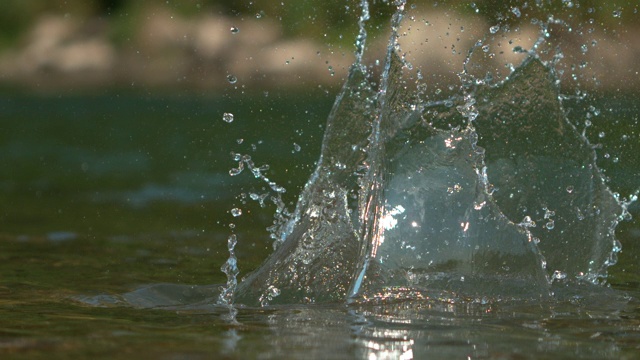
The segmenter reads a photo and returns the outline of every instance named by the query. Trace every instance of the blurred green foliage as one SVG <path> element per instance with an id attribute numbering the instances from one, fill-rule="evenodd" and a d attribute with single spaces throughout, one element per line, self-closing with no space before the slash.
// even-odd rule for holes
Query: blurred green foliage
<path id="1" fill-rule="evenodd" d="M 133 35 L 145 14 L 153 9 L 164 8 L 180 16 L 191 17 L 207 14 L 216 14 L 240 17 L 261 17 L 274 19 L 281 23 L 287 36 L 301 36 L 326 37 L 330 40 L 338 40 L 347 37 L 350 41 L 357 25 L 356 21 L 360 12 L 360 0 L 148 0 L 144 1 L 122 0 L 1 0 L 0 5 L 0 47 L 10 46 L 18 42 L 23 34 L 41 15 L 51 13 L 64 14 L 78 18 L 102 18 L 109 22 L 113 40 L 121 42 Z M 559 16 L 567 12 L 581 21 L 589 21 L 605 25 L 622 23 L 629 24 L 637 22 L 636 15 L 640 6 L 640 0 L 603 1 L 599 0 L 533 0 L 526 2 L 518 0 L 479 0 L 475 1 L 451 0 L 414 0 L 407 3 L 422 7 L 427 11 L 433 7 L 467 13 L 476 13 L 493 22 L 508 22 L 514 19 L 512 12 L 514 8 L 520 9 L 525 17 L 544 19 L 552 14 Z M 388 14 L 392 12 L 391 0 L 369 0 L 372 14 Z M 372 29 L 380 28 L 381 23 L 388 22 L 389 16 L 374 16 L 370 23 Z M 619 10 L 622 16 L 613 16 Z"/>

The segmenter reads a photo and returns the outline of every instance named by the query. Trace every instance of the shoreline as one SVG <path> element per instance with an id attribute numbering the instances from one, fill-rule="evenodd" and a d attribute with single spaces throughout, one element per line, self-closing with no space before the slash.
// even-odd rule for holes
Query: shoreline
<path id="1" fill-rule="evenodd" d="M 238 19 L 219 15 L 207 15 L 192 19 L 182 18 L 166 10 L 158 9 L 145 18 L 131 38 L 118 45 L 110 38 L 110 23 L 97 17 L 83 20 L 63 15 L 43 15 L 15 46 L 0 53 L 0 86 L 6 88 L 14 87 L 35 91 L 86 91 L 108 88 L 136 88 L 160 90 L 187 89 L 209 92 L 219 92 L 229 88 L 244 91 L 322 87 L 338 88 L 342 84 L 350 66 L 355 59 L 351 45 L 323 43 L 310 39 L 285 37 L 280 24 L 269 19 L 243 18 Z M 468 48 L 488 30 L 489 24 L 458 13 L 430 12 L 406 21 L 403 26 L 415 28 L 399 38 L 404 51 L 409 50 L 408 60 L 417 67 L 428 70 L 435 84 L 455 84 Z M 628 92 L 640 88 L 640 40 L 633 37 L 640 29 L 627 27 L 621 32 L 593 32 L 587 36 L 558 30 L 559 40 L 568 45 L 562 52 L 567 64 L 586 63 L 585 70 L 581 74 L 579 89 Z M 531 46 L 538 35 L 535 26 L 524 26 L 507 34 L 517 40 L 510 47 L 520 44 Z M 524 56 L 502 49 L 499 55 L 487 62 L 498 72 L 505 73 L 505 60 L 517 65 Z M 387 36 L 370 37 L 365 62 L 376 63 L 370 54 L 384 54 Z M 449 29 L 464 28 L 460 32 L 449 37 Z M 562 85 L 573 87 L 567 76 Z M 587 49 L 582 42 L 591 41 Z"/>

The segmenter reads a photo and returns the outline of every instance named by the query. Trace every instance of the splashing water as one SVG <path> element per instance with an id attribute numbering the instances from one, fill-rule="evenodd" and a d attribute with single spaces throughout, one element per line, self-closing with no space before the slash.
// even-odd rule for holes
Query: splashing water
<path id="1" fill-rule="evenodd" d="M 279 207 L 276 250 L 259 269 L 243 278 L 234 295 L 236 303 L 262 306 L 280 303 L 311 303 L 333 301 L 361 302 L 432 298 L 447 301 L 489 302 L 514 299 L 550 299 L 559 284 L 603 282 L 621 247 L 614 235 L 615 226 L 627 213 L 628 202 L 621 202 L 612 194 L 596 164 L 595 149 L 567 118 L 560 92 L 557 66 L 563 55 L 555 51 L 549 60 L 542 59 L 550 52 L 545 48 L 550 24 L 563 24 L 555 18 L 540 23 L 540 35 L 529 51 L 514 45 L 522 60 L 498 81 L 500 74 L 477 75 L 481 63 L 496 56 L 488 39 L 478 40 L 464 62 L 459 93 L 432 101 L 425 94 L 426 85 L 418 84 L 415 91 L 409 90 L 424 77 L 409 75 L 413 69 L 399 41 L 406 2 L 397 0 L 383 69 L 378 79 L 363 62 L 367 34 L 365 25 L 370 16 L 368 2 L 363 0 L 356 46 L 356 59 L 330 113 L 318 165 L 304 188 L 293 213 L 282 215 L 283 207 Z M 495 25 L 488 28 L 488 36 L 498 36 L 507 27 Z M 248 162 L 238 157 L 239 165 L 231 175 L 237 175 Z M 514 8 L 509 12 L 520 19 L 523 9 Z"/>
<path id="2" fill-rule="evenodd" d="M 221 338 L 226 357 L 391 358 L 638 358 L 637 269 L 632 264 L 615 273 L 612 287 L 605 286 L 608 267 L 616 263 L 621 246 L 613 234 L 619 221 L 630 219 L 628 208 L 640 192 L 627 196 L 610 192 L 608 185 L 627 190 L 639 188 L 635 169 L 614 173 L 612 163 L 638 164 L 628 150 L 637 147 L 637 129 L 615 129 L 608 113 L 584 91 L 593 79 L 581 45 L 588 44 L 588 55 L 600 50 L 588 36 L 570 38 L 574 53 L 560 51 L 556 32 L 592 34 L 589 25 L 572 27 L 559 19 L 570 19 L 577 2 L 566 1 L 549 10 L 545 1 L 502 8 L 497 17 L 483 22 L 459 13 L 487 13 L 486 3 L 470 3 L 442 11 L 431 2 L 423 14 L 403 1 L 395 1 L 390 37 L 381 42 L 367 35 L 366 25 L 377 11 L 362 0 L 354 62 L 329 116 L 319 160 L 293 211 L 288 211 L 282 197 L 285 190 L 265 164 L 258 164 L 259 153 L 232 152 L 229 177 L 250 176 L 262 186 L 242 194 L 227 209 L 227 220 L 239 223 L 256 214 L 245 201 L 254 200 L 263 208 L 272 202 L 277 209 L 270 231 L 275 251 L 260 267 L 240 280 L 236 246 L 246 240 L 232 223 L 226 238 L 229 256 L 221 268 L 227 283 L 200 287 L 188 284 L 150 284 L 121 295 L 78 296 L 75 300 L 93 306 L 169 309 L 192 323 L 210 355 L 217 329 L 228 329 Z M 588 136 L 602 142 L 620 139 L 620 147 L 591 144 Z M 445 61 L 431 55 L 444 49 L 450 57 Z M 297 143 L 285 142 L 286 150 L 298 153 Z M 617 277 L 625 270 L 631 281 Z M 174 313 L 169 321 L 162 324 L 176 325 Z M 382 61 L 372 57 L 371 53 L 383 54 Z M 294 305 L 331 302 L 320 306 Z M 223 127 L 245 125 L 236 121 Z M 249 135 L 235 140 L 240 145 Z"/>

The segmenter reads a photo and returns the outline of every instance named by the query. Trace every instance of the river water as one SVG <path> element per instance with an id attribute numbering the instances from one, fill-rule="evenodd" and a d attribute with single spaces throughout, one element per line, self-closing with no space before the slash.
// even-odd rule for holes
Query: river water
<path id="1" fill-rule="evenodd" d="M 592 98 L 582 107 L 567 99 L 559 107 L 548 65 L 532 60 L 498 87 L 464 88 L 459 98 L 441 95 L 453 103 L 412 100 L 421 87 L 407 84 L 406 64 L 389 54 L 387 72 L 374 73 L 382 85 L 365 84 L 355 68 L 330 115 L 334 94 L 314 90 L 304 95 L 276 91 L 221 99 L 186 93 L 168 96 L 120 92 L 66 97 L 7 94 L 2 98 L 2 182 L 0 296 L 2 316 L 0 352 L 18 358 L 58 357 L 225 358 L 577 358 L 636 358 L 640 353 L 640 270 L 638 264 L 640 229 L 637 202 L 628 207 L 634 219 L 615 226 L 615 236 L 623 246 L 614 266 L 603 267 L 616 246 L 609 228 L 622 209 L 600 179 L 602 167 L 612 189 L 626 198 L 637 189 L 640 166 L 633 154 L 638 148 L 637 99 L 615 93 Z M 228 259 L 227 240 L 230 234 L 238 236 L 234 254 L 242 276 L 257 271 L 238 286 L 234 319 L 229 319 L 229 307 L 219 305 L 219 285 L 228 279 L 219 269 Z M 261 206 L 250 194 L 276 194 L 280 185 L 288 190 L 280 199 L 296 221 L 283 221 L 273 234 L 283 242 L 265 263 L 274 246 L 265 228 L 272 224 L 274 205 Z M 269 163 L 266 182 L 250 174 L 228 175 L 238 165 L 230 151 L 250 155 L 256 167 Z M 354 222 L 345 218 L 361 211 L 363 201 L 380 210 L 361 214 L 356 238 L 366 239 L 361 249 L 339 248 L 352 239 Z M 587 140 L 598 144 L 596 161 L 590 145 L 581 135 L 583 117 L 575 114 L 588 107 L 606 110 L 588 127 Z M 535 105 L 517 103 L 522 115 L 511 110 L 508 103 L 525 98 Z M 221 115 L 233 108 L 233 123 Z M 503 128 L 506 117 L 514 124 Z"/>

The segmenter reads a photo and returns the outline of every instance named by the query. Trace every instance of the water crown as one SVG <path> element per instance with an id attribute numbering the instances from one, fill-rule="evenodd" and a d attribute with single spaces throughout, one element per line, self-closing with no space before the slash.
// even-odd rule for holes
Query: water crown
<path id="1" fill-rule="evenodd" d="M 405 1 L 396 1 L 383 67 L 378 75 L 364 62 L 369 4 L 363 0 L 356 46 L 356 59 L 329 115 L 318 165 L 301 193 L 291 215 L 280 208 L 275 251 L 259 269 L 243 278 L 234 294 L 235 302 L 247 305 L 325 302 L 329 301 L 374 302 L 402 299 L 431 299 L 479 302 L 528 299 L 547 299 L 553 296 L 555 283 L 601 283 L 606 277 L 606 268 L 615 263 L 620 244 L 614 237 L 615 226 L 626 213 L 627 203 L 619 201 L 609 189 L 597 165 L 595 149 L 568 118 L 563 105 L 558 76 L 562 52 L 548 49 L 549 26 L 569 26 L 554 18 L 536 22 L 540 33 L 529 48 L 513 45 L 521 65 L 485 73 L 495 54 L 491 50 L 506 26 L 492 25 L 483 39 L 476 40 L 463 62 L 463 69 L 458 73 L 459 85 L 443 93 L 440 85 L 428 95 L 424 74 L 428 69 L 414 69 L 403 46 L 403 18 L 408 14 Z M 521 18 L 525 9 L 513 8 L 508 16 Z"/>

